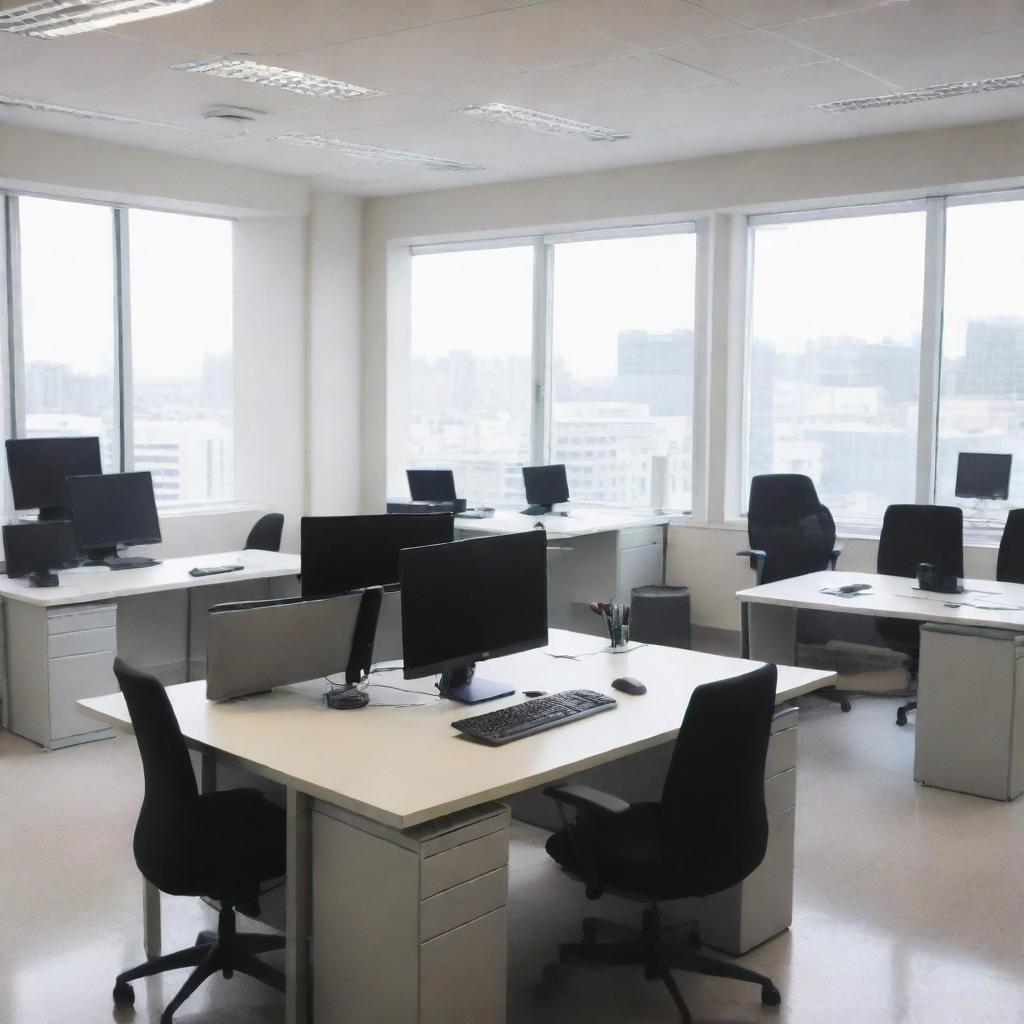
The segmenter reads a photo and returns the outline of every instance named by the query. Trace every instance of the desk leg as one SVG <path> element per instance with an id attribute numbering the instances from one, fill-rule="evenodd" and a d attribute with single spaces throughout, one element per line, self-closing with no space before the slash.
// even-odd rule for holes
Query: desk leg
<path id="1" fill-rule="evenodd" d="M 144 951 L 147 958 L 155 958 L 161 956 L 162 946 L 161 899 L 160 889 L 144 878 L 143 883 L 143 901 Z"/>
<path id="2" fill-rule="evenodd" d="M 311 1020 L 310 1000 L 309 945 L 311 902 L 311 815 L 312 799 L 289 785 L 287 793 L 286 966 L 286 1024 L 307 1024 Z"/>
<path id="3" fill-rule="evenodd" d="M 749 604 L 745 601 L 740 601 L 741 627 L 741 658 L 746 659 L 750 658 L 749 612 Z"/>
<path id="4" fill-rule="evenodd" d="M 743 605 L 746 609 L 746 627 L 745 656 L 754 660 L 793 666 L 797 665 L 797 628 L 798 608 L 748 602 Z"/>

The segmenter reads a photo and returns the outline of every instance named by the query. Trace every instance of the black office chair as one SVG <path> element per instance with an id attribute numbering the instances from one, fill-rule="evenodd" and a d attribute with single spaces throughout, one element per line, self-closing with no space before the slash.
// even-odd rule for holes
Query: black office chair
<path id="1" fill-rule="evenodd" d="M 570 875 L 584 883 L 587 897 L 596 901 L 604 892 L 647 903 L 639 936 L 626 942 L 598 942 L 598 934 L 608 923 L 591 917 L 583 921 L 583 942 L 560 946 L 560 961 L 585 960 L 607 965 L 642 965 L 647 979 L 664 981 L 685 1023 L 692 1019 L 670 970 L 674 969 L 736 979 L 760 985 L 762 1004 L 774 1006 L 782 999 L 772 980 L 740 966 L 699 954 L 699 933 L 694 925 L 687 928 L 681 942 L 669 944 L 660 923 L 660 902 L 712 895 L 738 884 L 758 867 L 766 854 L 769 830 L 764 793 L 764 774 L 775 701 L 777 668 L 769 664 L 743 676 L 698 687 L 693 694 L 680 729 L 660 802 L 632 804 L 588 787 L 565 783 L 545 790 L 557 802 L 566 826 L 547 840 L 547 851 Z M 568 824 L 565 806 L 577 809 L 575 823 Z"/>
<path id="2" fill-rule="evenodd" d="M 837 540 L 835 524 L 829 509 L 820 502 L 811 478 L 801 474 L 763 474 L 752 477 L 747 515 L 749 548 L 736 554 L 749 558 L 750 567 L 755 573 L 755 585 L 770 583 L 831 568 L 835 569 L 843 547 Z M 833 687 L 816 691 L 816 695 L 838 704 L 845 713 L 851 709 L 848 694 Z M 813 631 L 814 614 L 805 612 L 798 619 L 798 627 L 806 638 Z M 746 605 L 741 603 L 741 615 L 745 620 L 748 613 Z M 743 633 L 747 632 L 744 620 Z"/>
<path id="3" fill-rule="evenodd" d="M 885 512 L 879 541 L 876 566 L 879 574 L 915 578 L 919 563 L 933 563 L 943 575 L 963 576 L 963 517 L 961 508 L 951 506 L 900 504 L 889 506 Z M 920 648 L 920 623 L 902 619 L 876 619 L 876 627 L 890 649 L 910 657 L 909 674 L 912 685 L 917 679 Z M 907 713 L 917 708 L 917 701 L 912 701 L 897 709 L 897 725 L 907 725 Z"/>
<path id="4" fill-rule="evenodd" d="M 245 543 L 245 550 L 260 550 L 276 552 L 280 551 L 284 520 L 283 514 L 277 513 L 269 513 L 264 515 L 255 523 L 250 532 Z"/>
<path id="5" fill-rule="evenodd" d="M 1002 536 L 998 552 L 996 576 L 997 582 L 1024 583 L 1024 509 L 1016 509 L 1009 512 Z"/>
<path id="6" fill-rule="evenodd" d="M 163 686 L 152 676 L 136 671 L 117 658 L 113 667 L 126 701 L 142 759 L 145 779 L 144 797 L 134 836 L 135 861 L 145 878 L 166 894 L 209 897 L 220 903 L 218 932 L 201 932 L 194 946 L 150 960 L 119 975 L 112 994 L 116 1005 L 134 1004 L 133 980 L 184 967 L 195 968 L 161 1016 L 161 1024 L 170 1024 L 177 1009 L 209 977 L 219 971 L 229 979 L 235 970 L 284 992 L 285 976 L 255 954 L 284 948 L 285 940 L 279 935 L 235 933 L 235 908 L 251 916 L 258 916 L 261 884 L 284 875 L 286 868 L 286 814 L 253 789 L 235 789 L 199 795 L 189 755 L 172 707 Z"/>

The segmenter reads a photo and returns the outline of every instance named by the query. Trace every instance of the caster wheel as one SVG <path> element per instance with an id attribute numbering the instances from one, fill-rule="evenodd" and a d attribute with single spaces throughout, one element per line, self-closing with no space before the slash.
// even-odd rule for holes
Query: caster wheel
<path id="1" fill-rule="evenodd" d="M 847 700 L 843 700 L 840 704 L 841 711 L 846 713 L 851 711 L 851 703 Z"/>
<path id="2" fill-rule="evenodd" d="M 134 991 L 131 985 L 127 983 L 116 983 L 113 992 L 113 999 L 116 1005 L 123 1006 L 129 1006 L 134 1005 L 135 999 Z"/>
<path id="3" fill-rule="evenodd" d="M 764 1006 L 777 1006 L 781 1004 L 781 993 L 772 985 L 762 987 L 761 994 L 761 1001 Z"/>
<path id="4" fill-rule="evenodd" d="M 902 709 L 897 710 L 896 725 L 901 727 L 906 726 L 908 720 L 906 712 Z"/>

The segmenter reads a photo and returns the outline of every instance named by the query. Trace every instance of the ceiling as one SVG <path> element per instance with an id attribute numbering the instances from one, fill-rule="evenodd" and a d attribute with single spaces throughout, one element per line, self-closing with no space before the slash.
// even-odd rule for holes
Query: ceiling
<path id="1" fill-rule="evenodd" d="M 1024 88 L 839 114 L 813 110 L 815 104 L 962 80 L 1024 73 L 1024 0 L 495 0 L 224 0 L 195 10 L 62 39 L 40 40 L 0 32 L 0 93 L 157 122 L 152 125 L 108 123 L 0 107 L 0 122 L 97 137 L 122 143 L 315 179 L 318 187 L 364 195 L 385 195 L 664 161 L 717 153 L 1024 116 Z M 170 70 L 178 62 L 245 53 L 264 63 L 324 75 L 381 91 L 387 95 L 344 101 L 307 97 L 251 84 Z M 626 142 L 593 142 L 543 134 L 464 116 L 459 107 L 497 100 L 632 133 Z M 321 134 L 368 145 L 413 151 L 479 165 L 482 171 L 444 171 L 378 163 L 272 142 L 274 136 L 296 132 Z M 204 111 L 221 103 L 267 112 L 244 132 L 203 119 Z M 14 0 L 0 0 L 0 10 L 18 6 Z"/>

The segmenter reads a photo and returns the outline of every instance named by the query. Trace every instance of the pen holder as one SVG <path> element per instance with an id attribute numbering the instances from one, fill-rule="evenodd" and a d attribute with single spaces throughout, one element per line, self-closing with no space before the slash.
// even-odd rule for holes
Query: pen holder
<path id="1" fill-rule="evenodd" d="M 610 641 L 612 651 L 624 651 L 628 649 L 629 645 L 629 626 L 621 623 L 617 629 L 609 627 Z"/>

